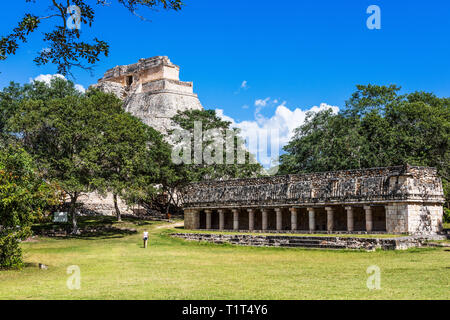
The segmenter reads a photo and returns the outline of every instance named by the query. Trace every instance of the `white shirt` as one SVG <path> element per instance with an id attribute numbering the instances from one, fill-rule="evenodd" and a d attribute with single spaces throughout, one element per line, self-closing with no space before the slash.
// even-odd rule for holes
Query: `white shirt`
<path id="1" fill-rule="evenodd" d="M 144 238 L 148 238 L 148 232 L 144 232 L 143 234 Z"/>

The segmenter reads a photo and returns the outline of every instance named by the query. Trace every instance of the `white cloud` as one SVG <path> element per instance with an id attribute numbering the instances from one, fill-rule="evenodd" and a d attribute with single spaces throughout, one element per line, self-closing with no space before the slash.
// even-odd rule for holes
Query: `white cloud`
<path id="1" fill-rule="evenodd" d="M 86 89 L 84 88 L 85 87 L 79 84 L 75 84 L 75 89 L 80 92 L 83 93 L 87 92 L 86 91 Z"/>
<path id="2" fill-rule="evenodd" d="M 51 52 L 51 49 L 47 47 L 46 47 L 42 49 L 41 49 L 40 53 L 47 53 Z"/>
<path id="3" fill-rule="evenodd" d="M 302 110 L 298 108 L 291 110 L 286 106 L 284 101 L 282 104 L 278 105 L 273 116 L 267 118 L 256 111 L 254 120 L 250 120 L 238 122 L 232 118 L 224 114 L 224 110 L 220 109 L 216 109 L 217 115 L 224 120 L 232 122 L 232 126 L 240 129 L 242 137 L 253 137 L 251 136 L 264 137 L 270 134 L 270 151 L 260 149 L 263 148 L 269 149 L 266 145 L 248 146 L 250 152 L 257 155 L 258 160 L 266 167 L 271 166 L 270 159 L 263 159 L 258 155 L 262 152 L 268 155 L 281 153 L 281 148 L 289 142 L 293 136 L 295 129 L 304 123 L 308 112 L 318 112 L 323 110 L 330 109 L 336 114 L 340 109 L 336 106 L 331 106 L 325 103 L 321 103 L 320 106 L 314 106 L 306 110 Z M 265 100 L 260 99 L 259 106 L 263 105 Z"/>
<path id="4" fill-rule="evenodd" d="M 248 83 L 248 81 L 247 80 L 243 80 L 238 90 L 234 92 L 234 94 L 238 94 L 242 91 L 240 90 L 247 90 L 249 88 Z"/>
<path id="5" fill-rule="evenodd" d="M 49 85 L 52 79 L 57 78 L 66 79 L 63 75 L 59 74 L 42 74 L 32 79 L 30 79 L 30 83 L 31 82 L 37 81 L 47 83 L 45 84 Z"/>
<path id="6" fill-rule="evenodd" d="M 65 76 L 64 76 L 60 74 L 42 74 L 34 78 L 30 78 L 30 83 L 37 81 L 47 83 L 45 84 L 50 85 L 51 80 L 56 78 L 60 78 L 66 80 Z M 79 84 L 76 84 L 74 85 L 76 90 L 82 93 L 85 93 L 86 90 L 83 85 Z"/>
<path id="7" fill-rule="evenodd" d="M 270 101 L 270 97 L 265 98 L 267 99 L 257 99 L 254 104 L 254 105 L 259 107 L 263 107 L 267 106 L 268 102 Z"/>

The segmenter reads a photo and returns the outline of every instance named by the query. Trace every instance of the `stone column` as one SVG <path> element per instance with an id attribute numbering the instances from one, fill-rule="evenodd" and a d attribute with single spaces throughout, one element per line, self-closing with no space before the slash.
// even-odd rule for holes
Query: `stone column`
<path id="1" fill-rule="evenodd" d="M 191 209 L 184 209 L 184 228 L 187 229 L 194 229 L 194 224 L 193 226 L 194 221 L 192 211 Z"/>
<path id="2" fill-rule="evenodd" d="M 297 230 L 297 217 L 298 209 L 296 208 L 290 208 L 289 210 L 291 213 L 291 230 Z"/>
<path id="3" fill-rule="evenodd" d="M 239 209 L 232 209 L 233 215 L 233 230 L 239 230 Z"/>
<path id="4" fill-rule="evenodd" d="M 249 230 L 252 231 L 254 230 L 254 209 L 247 209 L 249 216 Z"/>
<path id="5" fill-rule="evenodd" d="M 366 230 L 367 232 L 371 232 L 373 228 L 372 210 L 371 206 L 364 206 L 366 222 Z"/>
<path id="6" fill-rule="evenodd" d="M 354 211 L 353 207 L 349 206 L 348 205 L 345 209 L 347 213 L 347 231 L 349 232 L 353 232 L 354 230 Z"/>
<path id="7" fill-rule="evenodd" d="M 224 230 L 224 226 L 225 222 L 224 211 L 226 210 L 222 209 L 220 209 L 218 210 L 219 216 L 219 230 Z"/>
<path id="8" fill-rule="evenodd" d="M 205 210 L 206 218 L 206 229 L 209 230 L 212 228 L 211 225 L 211 218 L 212 210 Z"/>
<path id="9" fill-rule="evenodd" d="M 200 229 L 200 214 L 199 210 L 192 210 L 193 215 L 194 219 L 193 217 L 194 225 L 194 229 Z"/>
<path id="10" fill-rule="evenodd" d="M 315 209 L 313 208 L 307 208 L 307 209 L 309 216 L 309 230 L 312 231 L 310 232 L 315 231 Z"/>
<path id="11" fill-rule="evenodd" d="M 325 207 L 325 209 L 327 212 L 327 230 L 328 232 L 332 232 L 334 229 L 334 214 L 335 208 L 333 207 Z"/>
<path id="12" fill-rule="evenodd" d="M 263 231 L 267 230 L 268 224 L 268 209 L 263 208 L 262 210 L 261 208 L 262 216 L 262 229 Z"/>
<path id="13" fill-rule="evenodd" d="M 276 230 L 278 231 L 282 230 L 282 209 L 280 208 L 275 208 L 276 216 Z"/>

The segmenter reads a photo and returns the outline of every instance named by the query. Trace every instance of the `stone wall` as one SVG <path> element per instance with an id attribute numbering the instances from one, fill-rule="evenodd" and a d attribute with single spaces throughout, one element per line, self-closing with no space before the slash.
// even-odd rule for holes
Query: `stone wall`
<path id="1" fill-rule="evenodd" d="M 107 81 L 111 82 L 115 82 L 125 86 L 127 85 L 127 77 L 133 77 L 133 82 L 147 82 L 163 78 L 167 79 L 178 80 L 180 67 L 172 63 L 168 57 L 164 56 L 157 56 L 146 59 L 141 59 L 136 63 L 128 65 L 117 66 L 106 71 L 103 77 L 99 82 Z"/>
<path id="2" fill-rule="evenodd" d="M 405 232 L 408 228 L 408 213 L 407 208 L 408 210 L 407 204 L 403 203 L 391 203 L 386 206 L 386 231 L 389 233 L 396 233 Z"/>
<path id="3" fill-rule="evenodd" d="M 386 208 L 386 212 L 387 232 L 390 233 L 404 232 L 404 229 L 413 234 L 426 233 L 437 233 L 442 231 L 443 221 L 443 208 L 441 204 L 405 203 L 390 203 Z"/>
<path id="4" fill-rule="evenodd" d="M 414 234 L 423 233 L 427 234 L 428 233 L 442 232 L 443 228 L 443 205 L 427 204 L 408 204 L 408 232 Z"/>
<path id="5" fill-rule="evenodd" d="M 151 92 L 162 91 L 164 90 L 168 92 L 171 91 L 177 93 L 182 93 L 190 95 L 194 94 L 193 93 L 193 86 L 192 82 L 183 82 L 179 81 L 162 79 L 163 80 L 157 80 L 143 84 L 142 88 L 143 92 Z"/>
<path id="6" fill-rule="evenodd" d="M 171 236 L 192 241 L 205 241 L 220 244 L 226 243 L 245 246 L 288 247 L 310 248 L 329 249 L 346 249 L 369 250 L 381 249 L 388 250 L 396 249 L 397 250 L 421 246 L 426 240 L 426 238 L 410 237 L 384 238 L 365 238 L 353 237 L 303 236 L 261 235 L 239 234 L 216 234 L 194 233 L 176 233 Z"/>
<path id="7" fill-rule="evenodd" d="M 108 193 L 105 195 L 101 195 L 96 192 L 80 195 L 79 201 L 82 205 L 81 213 L 90 214 L 88 213 L 108 216 L 112 216 L 116 215 L 112 193 Z M 122 214 L 134 214 L 134 211 L 126 205 L 126 204 L 119 196 L 118 201 L 118 206 Z"/>

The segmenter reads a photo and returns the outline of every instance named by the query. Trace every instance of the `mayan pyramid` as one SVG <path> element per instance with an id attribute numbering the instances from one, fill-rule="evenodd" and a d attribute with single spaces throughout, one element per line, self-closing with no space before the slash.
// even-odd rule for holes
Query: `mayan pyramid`
<path id="1" fill-rule="evenodd" d="M 173 127 L 170 118 L 174 116 L 178 111 L 193 110 L 202 110 L 203 108 L 197 96 L 193 91 L 193 82 L 179 81 L 179 74 L 180 68 L 171 62 L 167 56 L 157 56 L 146 59 L 140 59 L 137 63 L 129 65 L 117 66 L 107 71 L 101 79 L 92 87 L 96 87 L 106 92 L 113 93 L 124 101 L 124 109 L 139 118 L 146 124 L 163 133 Z"/>

